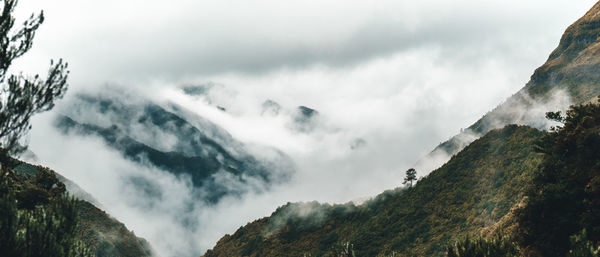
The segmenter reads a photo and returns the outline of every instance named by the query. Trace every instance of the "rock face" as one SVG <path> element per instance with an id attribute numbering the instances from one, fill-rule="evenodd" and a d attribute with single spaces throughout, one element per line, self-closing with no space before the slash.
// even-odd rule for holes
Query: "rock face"
<path id="1" fill-rule="evenodd" d="M 543 129 L 548 127 L 548 123 L 544 118 L 545 112 L 564 109 L 572 104 L 579 104 L 594 100 L 600 93 L 600 2 L 594 5 L 584 16 L 567 28 L 560 41 L 559 45 L 550 55 L 547 61 L 535 71 L 530 80 L 523 88 L 493 110 L 489 112 L 464 131 L 441 144 L 416 165 L 421 170 L 430 170 L 444 163 L 451 155 L 455 154 L 475 139 L 493 129 L 500 128 L 508 124 L 521 124 Z M 440 158 L 440 156 L 447 156 L 442 161 L 438 161 L 438 165 L 431 165 L 427 162 Z"/>
<path id="2" fill-rule="evenodd" d="M 309 133 L 313 131 L 317 125 L 319 115 L 318 111 L 308 107 L 304 106 L 299 106 L 296 111 L 294 115 L 293 129 L 298 132 L 303 133 Z"/>

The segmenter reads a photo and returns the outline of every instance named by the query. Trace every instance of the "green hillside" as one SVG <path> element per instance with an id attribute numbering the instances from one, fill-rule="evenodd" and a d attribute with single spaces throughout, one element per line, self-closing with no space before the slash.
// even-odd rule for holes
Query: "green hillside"
<path id="1" fill-rule="evenodd" d="M 4 211 L 0 211 L 0 221 L 2 229 L 0 244 L 0 253 L 4 256 L 127 256 L 135 257 L 140 256 L 152 256 L 153 252 L 149 244 L 143 239 L 137 237 L 121 223 L 87 201 L 71 199 L 68 195 L 65 185 L 57 177 L 54 171 L 39 166 L 35 166 L 12 159 L 0 161 L 1 175 L 0 201 Z M 49 242 L 59 242 L 53 248 Z M 11 237 L 14 240 L 4 240 Z M 16 230 L 9 230 L 12 226 Z M 42 217 L 54 217 L 48 219 Z M 76 252 L 71 254 L 67 251 Z"/>
<path id="2" fill-rule="evenodd" d="M 438 256 L 483 257 L 518 256 L 541 257 L 600 257 L 600 103 L 571 106 L 564 117 L 560 112 L 548 113 L 547 117 L 562 124 L 546 132 L 523 126 L 511 125 L 491 132 L 473 142 L 444 165 L 419 181 L 415 186 L 386 192 L 361 205 L 331 205 L 315 203 L 290 203 L 277 209 L 271 216 L 253 222 L 222 238 L 212 250 L 207 251 L 205 257 L 224 256 Z"/>
<path id="3" fill-rule="evenodd" d="M 519 203 L 525 194 L 526 185 L 530 183 L 534 172 L 540 166 L 542 155 L 534 151 L 535 142 L 543 136 L 544 132 L 528 127 L 512 125 L 499 130 L 495 130 L 472 143 L 442 167 L 421 180 L 412 188 L 387 191 L 358 207 L 352 204 L 334 205 L 311 203 L 288 204 L 278 209 L 269 217 L 255 221 L 239 229 L 232 235 L 225 235 L 213 249 L 204 256 L 315 256 L 337 256 L 346 246 L 358 256 L 381 256 L 394 254 L 398 256 L 441 256 L 445 254 L 447 244 L 468 234 L 475 235 L 493 230 L 500 220 L 510 213 L 511 208 Z"/>

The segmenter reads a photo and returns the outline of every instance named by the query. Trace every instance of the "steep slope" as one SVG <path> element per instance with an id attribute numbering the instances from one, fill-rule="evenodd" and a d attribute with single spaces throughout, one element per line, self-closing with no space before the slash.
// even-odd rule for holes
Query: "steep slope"
<path id="1" fill-rule="evenodd" d="M 532 128 L 512 125 L 499 130 L 494 130 L 472 143 L 443 166 L 421 180 L 412 188 L 387 191 L 362 205 L 356 206 L 350 203 L 343 205 L 333 205 L 314 203 L 288 204 L 279 208 L 269 217 L 257 220 L 239 229 L 232 235 L 226 235 L 205 256 L 306 256 L 333 256 L 344 251 L 353 251 L 356 256 L 374 256 L 398 253 L 420 256 L 442 256 L 447 243 L 466 234 L 478 234 L 495 226 L 522 198 L 525 188 L 541 161 L 541 155 L 533 151 L 533 144 L 545 133 Z"/>
<path id="2" fill-rule="evenodd" d="M 79 201 L 77 205 L 77 213 L 80 224 L 78 229 L 78 233 L 91 248 L 96 250 L 96 256 L 129 256 L 133 257 L 146 256 L 151 256 L 155 255 L 149 243 L 143 238 L 136 237 L 134 233 L 126 228 L 124 224 L 120 222 L 92 204 L 86 201 Z"/>
<path id="3" fill-rule="evenodd" d="M 133 257 L 142 256 L 153 256 L 154 254 L 150 245 L 143 239 L 137 237 L 121 223 L 89 202 L 84 200 L 77 200 L 74 206 L 78 223 L 75 231 L 77 239 L 81 240 L 94 256 L 129 256 Z M 17 199 L 29 199 L 28 201 L 20 200 L 20 202 L 31 202 L 31 205 L 42 209 L 46 208 L 51 200 L 65 193 L 66 188 L 64 183 L 59 180 L 57 174 L 47 168 L 31 165 L 17 160 L 11 159 L 0 163 L 3 170 L 3 176 L 8 176 L 13 177 L 11 187 L 13 192 L 17 195 Z M 52 185 L 49 187 L 44 185 Z"/>
<path id="4" fill-rule="evenodd" d="M 547 61 L 540 67 L 536 69 L 529 82 L 519 91 L 462 132 L 436 147 L 427 157 L 422 159 L 417 165 L 421 170 L 427 170 L 436 164 L 426 163 L 433 159 L 447 160 L 442 156 L 450 156 L 458 152 L 474 139 L 493 129 L 500 128 L 508 124 L 517 124 L 526 125 L 542 129 L 547 127 L 547 122 L 543 119 L 545 112 L 559 109 L 565 109 L 571 104 L 579 104 L 588 102 L 600 94 L 600 2 L 594 5 L 584 16 L 568 27 L 562 37 L 558 46 L 550 55 Z"/>

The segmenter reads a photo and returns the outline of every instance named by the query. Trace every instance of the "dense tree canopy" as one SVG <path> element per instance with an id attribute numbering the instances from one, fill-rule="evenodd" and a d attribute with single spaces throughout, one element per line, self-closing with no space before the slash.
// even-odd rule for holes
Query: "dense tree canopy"
<path id="1" fill-rule="evenodd" d="M 571 107 L 563 118 L 560 113 L 548 113 L 548 118 L 565 123 L 561 126 L 555 128 L 537 144 L 537 150 L 544 153 L 544 161 L 539 171 L 535 173 L 532 185 L 528 193 L 528 203 L 525 208 L 520 211 L 520 229 L 518 234 L 521 238 L 521 244 L 535 252 L 539 251 L 542 256 L 565 256 L 572 247 L 571 238 L 585 229 L 591 243 L 597 243 L 600 239 L 600 104 L 586 104 Z"/>
<path id="2" fill-rule="evenodd" d="M 45 170 L 35 175 L 19 174 L 12 169 L 16 161 L 8 157 L 25 149 L 18 140 L 30 129 L 29 120 L 33 114 L 51 109 L 54 105 L 54 100 L 63 96 L 67 86 L 66 82 L 68 75 L 67 64 L 60 60 L 56 63 L 52 62 L 47 77 L 43 79 L 39 75 L 27 76 L 20 73 L 16 75 L 7 75 L 12 62 L 26 53 L 32 46 L 35 33 L 44 20 L 43 13 L 33 15 L 19 27 L 15 28 L 15 20 L 13 13 L 17 0 L 2 0 L 0 4 L 0 167 L 0 255 L 10 257 L 15 256 L 89 256 L 91 252 L 76 238 L 77 221 L 76 217 L 75 200 L 67 196 L 64 184 L 60 182 L 52 172 Z"/>
<path id="3" fill-rule="evenodd" d="M 0 255 L 8 257 L 32 257 L 53 256 L 68 257 L 91 256 L 91 252 L 78 237 L 76 230 L 78 222 L 76 210 L 77 202 L 66 194 L 65 185 L 57 179 L 52 171 L 45 169 L 39 171 L 36 175 L 20 174 L 11 169 L 0 168 Z"/>

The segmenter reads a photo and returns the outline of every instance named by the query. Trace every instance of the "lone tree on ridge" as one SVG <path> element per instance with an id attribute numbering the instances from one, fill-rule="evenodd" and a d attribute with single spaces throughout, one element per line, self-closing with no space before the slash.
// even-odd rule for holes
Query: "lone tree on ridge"
<path id="1" fill-rule="evenodd" d="M 403 183 L 405 185 L 409 185 L 407 186 L 412 187 L 413 185 L 413 181 L 416 181 L 417 179 L 416 175 L 417 173 L 415 169 L 413 168 L 411 168 L 406 171 L 406 176 Z"/>

